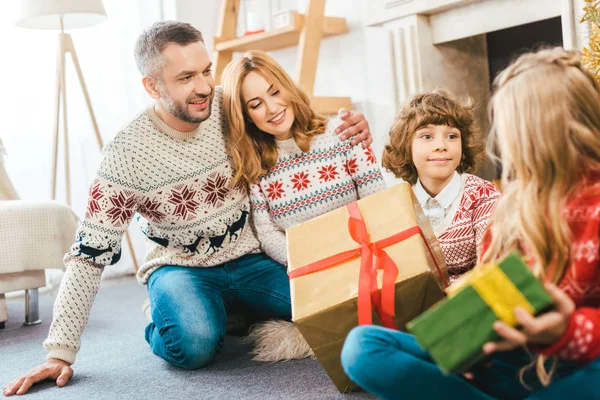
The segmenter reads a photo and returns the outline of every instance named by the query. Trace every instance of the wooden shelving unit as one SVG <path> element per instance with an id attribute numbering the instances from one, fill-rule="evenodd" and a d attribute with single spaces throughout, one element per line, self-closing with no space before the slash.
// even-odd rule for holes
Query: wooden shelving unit
<path id="1" fill-rule="evenodd" d="M 352 103 L 350 97 L 312 97 L 321 38 L 344 34 L 348 29 L 345 18 L 324 16 L 325 0 L 309 0 L 305 14 L 294 12 L 289 26 L 263 33 L 239 38 L 235 37 L 240 0 L 223 0 L 218 35 L 214 40 L 215 46 L 214 60 L 215 82 L 220 85 L 221 75 L 226 65 L 232 60 L 234 52 L 242 52 L 250 50 L 270 51 L 287 48 L 298 45 L 298 57 L 296 67 L 296 81 L 311 97 L 311 104 L 316 111 L 323 114 L 335 114 L 339 108 L 352 109 Z"/>
<path id="2" fill-rule="evenodd" d="M 231 39 L 220 42 L 216 41 L 215 50 L 219 52 L 227 51 L 238 52 L 253 50 L 271 51 L 291 47 L 299 44 L 305 18 L 303 14 L 293 12 L 292 24 L 286 27 L 259 34 L 256 34 L 244 37 Z M 348 31 L 345 18 L 331 17 L 324 17 L 323 37 L 333 36 L 342 34 Z"/>

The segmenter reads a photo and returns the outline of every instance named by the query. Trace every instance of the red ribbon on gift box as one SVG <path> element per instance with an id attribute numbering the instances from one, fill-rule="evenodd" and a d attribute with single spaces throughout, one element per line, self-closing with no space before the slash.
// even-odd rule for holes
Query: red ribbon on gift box
<path id="1" fill-rule="evenodd" d="M 355 201 L 346 206 L 350 216 L 348 223 L 349 232 L 354 241 L 358 243 L 360 247 L 337 254 L 293 270 L 289 274 L 290 279 L 327 269 L 361 255 L 361 265 L 359 277 L 358 306 L 358 325 L 372 324 L 372 307 L 374 307 L 383 325 L 389 328 L 398 329 L 392 317 L 395 315 L 394 297 L 395 293 L 395 284 L 398 272 L 398 268 L 396 264 L 383 249 L 418 234 L 421 235 L 424 243 L 431 256 L 439 274 L 445 286 L 449 285 L 445 278 L 433 252 L 418 225 L 402 231 L 387 238 L 374 242 L 370 242 L 365 222 Z M 383 282 L 381 292 L 377 287 L 377 273 L 378 269 L 383 271 Z"/>

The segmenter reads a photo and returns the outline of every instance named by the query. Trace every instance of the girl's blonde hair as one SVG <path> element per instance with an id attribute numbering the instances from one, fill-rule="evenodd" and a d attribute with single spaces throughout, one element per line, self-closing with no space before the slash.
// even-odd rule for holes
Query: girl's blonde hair
<path id="1" fill-rule="evenodd" d="M 243 57 L 232 62 L 225 68 L 222 77 L 223 97 L 225 112 L 228 124 L 228 140 L 235 171 L 231 185 L 235 185 L 241 182 L 252 184 L 257 182 L 259 177 L 264 175 L 276 164 L 278 156 L 276 142 L 273 136 L 258 129 L 250 120 L 242 95 L 242 85 L 244 80 L 249 73 L 254 71 L 264 78 L 268 83 L 276 85 L 294 112 L 295 118 L 291 128 L 292 136 L 299 148 L 304 152 L 308 152 L 310 148 L 310 142 L 314 136 L 325 132 L 327 122 L 326 118 L 314 112 L 310 106 L 310 100 L 303 90 L 297 86 L 279 64 L 269 55 L 260 51 L 248 51 Z"/>
<path id="2" fill-rule="evenodd" d="M 539 278 L 557 283 L 562 279 L 570 259 L 570 229 L 562 213 L 566 202 L 589 172 L 600 169 L 600 91 L 597 83 L 581 64 L 579 53 L 558 48 L 552 48 L 522 55 L 494 80 L 494 93 L 490 105 L 492 120 L 492 138 L 501 154 L 503 194 L 490 221 L 491 243 L 482 258 L 482 262 L 490 262 L 516 249 L 533 257 L 533 271 Z M 536 360 L 538 376 L 544 385 L 549 384 L 553 369 L 548 374 L 544 367 L 544 356 Z"/>

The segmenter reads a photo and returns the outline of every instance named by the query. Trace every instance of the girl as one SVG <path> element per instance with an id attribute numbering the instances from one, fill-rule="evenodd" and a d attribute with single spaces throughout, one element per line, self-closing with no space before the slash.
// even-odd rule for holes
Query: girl
<path id="1" fill-rule="evenodd" d="M 241 58 L 229 64 L 223 74 L 223 96 L 229 127 L 230 147 L 235 169 L 233 184 L 246 183 L 250 184 L 252 216 L 262 248 L 270 257 L 283 264 L 287 262 L 285 229 L 336 209 L 385 188 L 385 184 L 372 149 L 354 145 L 340 139 L 335 131 L 340 123 L 339 119 L 328 120 L 311 109 L 309 98 L 291 79 L 273 58 L 261 51 L 250 51 Z M 281 358 L 297 358 L 277 349 L 267 336 L 279 345 L 284 338 L 294 334 L 304 342 L 291 323 L 282 323 L 297 333 L 282 333 L 282 338 L 277 338 L 268 326 L 254 331 L 254 337 L 260 338 L 259 348 L 264 348 L 270 354 L 259 354 L 259 359 L 274 361 Z"/>
<path id="2" fill-rule="evenodd" d="M 473 399 L 593 399 L 600 398 L 597 383 L 600 378 L 600 132 L 600 86 L 582 66 L 579 54 L 557 48 L 523 55 L 496 78 L 494 95 L 491 102 L 493 126 L 500 150 L 503 168 L 502 183 L 505 191 L 491 220 L 489 242 L 483 254 L 483 262 L 493 261 L 516 249 L 527 256 L 532 270 L 543 280 L 555 301 L 555 309 L 535 318 L 518 308 L 514 312 L 521 329 L 516 330 L 498 321 L 493 325 L 502 341 L 486 343 L 481 351 L 492 355 L 491 365 L 481 366 L 464 376 L 444 376 L 411 335 L 373 327 L 360 327 L 349 334 L 342 355 L 342 362 L 349 376 L 364 388 L 382 398 L 420 398 Z M 371 365 L 378 365 L 377 373 L 372 372 Z"/>
<path id="3" fill-rule="evenodd" d="M 385 147 L 382 164 L 396 176 L 413 185 L 413 190 L 424 212 L 428 217 L 444 253 L 451 282 L 475 266 L 477 254 L 487 223 L 499 195 L 493 184 L 468 173 L 475 170 L 485 155 L 485 146 L 474 121 L 471 104 L 462 104 L 447 92 L 438 90 L 433 92 L 415 96 L 401 109 L 390 129 L 390 144 Z"/>

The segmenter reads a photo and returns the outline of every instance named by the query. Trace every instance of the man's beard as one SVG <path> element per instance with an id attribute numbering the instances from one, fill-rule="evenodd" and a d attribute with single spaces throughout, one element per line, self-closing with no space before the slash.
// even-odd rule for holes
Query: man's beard
<path id="1" fill-rule="evenodd" d="M 174 116 L 180 120 L 190 123 L 200 123 L 208 119 L 211 115 L 212 101 L 212 92 L 210 96 L 193 95 L 184 102 L 180 102 L 173 99 L 166 90 L 162 89 L 160 92 L 165 108 Z M 208 97 L 207 113 L 206 116 L 195 116 L 190 113 L 187 106 L 189 102 L 193 101 L 206 99 Z"/>

